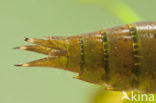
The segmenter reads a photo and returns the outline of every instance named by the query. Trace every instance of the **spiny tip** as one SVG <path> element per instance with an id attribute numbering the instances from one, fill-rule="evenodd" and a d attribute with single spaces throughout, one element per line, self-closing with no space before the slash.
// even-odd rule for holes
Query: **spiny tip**
<path id="1" fill-rule="evenodd" d="M 29 38 L 25 37 L 24 41 L 32 43 L 34 43 L 34 39 L 33 38 Z"/>
<path id="2" fill-rule="evenodd" d="M 29 66 L 29 64 L 16 64 L 18 65 L 13 65 L 16 66 Z"/>
<path id="3" fill-rule="evenodd" d="M 28 48 L 26 46 L 22 46 L 20 47 L 16 47 L 12 49 L 15 49 L 26 50 Z"/>
<path id="4" fill-rule="evenodd" d="M 24 41 L 28 41 L 30 39 L 26 37 L 25 37 Z"/>
<path id="5" fill-rule="evenodd" d="M 21 66 L 23 65 L 15 64 L 17 65 L 13 65 L 16 66 Z"/>

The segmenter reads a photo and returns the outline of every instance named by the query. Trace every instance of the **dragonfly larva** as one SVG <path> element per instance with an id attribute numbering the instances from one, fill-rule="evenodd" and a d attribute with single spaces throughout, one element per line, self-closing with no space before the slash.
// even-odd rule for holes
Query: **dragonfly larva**
<path id="1" fill-rule="evenodd" d="M 53 67 L 62 69 L 74 72 L 80 74 L 75 78 L 95 84 L 106 85 L 113 90 L 117 90 L 122 91 L 138 89 L 142 91 L 154 93 L 156 92 L 156 22 L 139 22 L 137 23 L 133 23 L 126 25 L 105 29 L 99 31 L 88 33 L 80 34 L 75 36 L 65 37 L 54 37 L 56 36 L 49 37 L 48 36 L 46 40 L 42 39 L 29 38 L 25 38 L 25 41 L 35 44 L 33 45 L 23 46 L 15 48 L 18 49 L 32 51 L 40 53 L 47 55 L 48 56 L 42 59 L 15 66 L 34 66 Z"/>

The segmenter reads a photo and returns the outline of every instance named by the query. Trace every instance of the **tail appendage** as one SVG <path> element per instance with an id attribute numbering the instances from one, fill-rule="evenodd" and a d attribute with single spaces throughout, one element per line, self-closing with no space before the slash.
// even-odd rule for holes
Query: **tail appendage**
<path id="1" fill-rule="evenodd" d="M 67 45 L 68 47 L 66 40 L 65 42 L 64 38 L 59 39 L 54 37 L 48 37 L 48 40 L 39 39 L 29 38 L 25 38 L 25 41 L 31 43 L 35 44 L 33 45 L 24 46 L 16 47 L 15 49 L 31 51 L 47 55 L 48 56 L 42 59 L 37 60 L 30 62 L 18 65 L 15 66 L 29 66 L 27 67 L 34 66 L 51 67 L 61 68 L 62 69 L 66 69 L 68 70 L 67 64 L 68 62 L 68 52 Z"/>

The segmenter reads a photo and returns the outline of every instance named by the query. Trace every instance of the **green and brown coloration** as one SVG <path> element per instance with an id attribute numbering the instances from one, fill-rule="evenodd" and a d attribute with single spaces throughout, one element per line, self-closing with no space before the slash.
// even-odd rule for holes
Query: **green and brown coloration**
<path id="1" fill-rule="evenodd" d="M 147 92 L 156 93 L 156 34 L 156 22 L 140 22 L 138 23 L 133 23 L 129 25 L 120 26 L 106 29 L 95 32 L 88 33 L 75 36 L 67 37 L 48 37 L 48 40 L 28 38 L 24 40 L 28 42 L 35 44 L 34 45 L 17 47 L 16 49 L 28 50 L 40 53 L 47 55 L 47 57 L 42 59 L 30 62 L 25 64 L 17 65 L 15 66 L 34 66 L 53 67 L 62 69 L 74 72 L 80 74 L 75 78 L 96 84 L 108 86 L 109 89 L 113 90 L 117 90 L 121 91 L 138 89 L 142 91 Z"/>

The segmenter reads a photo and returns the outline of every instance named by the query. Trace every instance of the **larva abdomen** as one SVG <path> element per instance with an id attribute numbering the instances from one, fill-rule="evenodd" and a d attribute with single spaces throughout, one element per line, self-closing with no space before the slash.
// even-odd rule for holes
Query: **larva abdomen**
<path id="1" fill-rule="evenodd" d="M 48 57 L 43 59 L 16 66 L 44 66 L 60 68 L 78 73 L 80 74 L 76 78 L 96 84 L 102 85 L 107 84 L 107 86 L 113 90 L 131 90 L 138 89 L 147 92 L 156 92 L 156 89 L 153 87 L 156 87 L 156 55 L 156 22 L 140 22 L 138 23 L 134 23 L 122 26 L 119 26 L 111 28 L 105 29 L 95 32 L 82 34 L 80 35 L 68 37 L 50 37 L 46 40 L 27 38 L 26 41 L 33 43 L 37 45 L 30 48 L 30 46 L 24 46 L 16 48 L 21 49 L 33 51 L 41 53 L 48 55 Z"/>
<path id="2" fill-rule="evenodd" d="M 129 89 L 137 89 L 142 90 L 148 92 L 155 92 L 156 90 L 154 87 L 156 86 L 155 80 L 156 76 L 156 71 L 155 69 L 156 65 L 155 60 L 156 62 L 156 45 L 155 47 L 156 41 L 156 23 L 154 22 L 142 22 L 138 23 L 135 23 L 123 26 L 121 26 L 106 30 L 108 35 L 109 43 L 109 49 L 110 47 L 109 55 L 110 81 L 110 85 L 112 85 L 120 90 Z"/>

